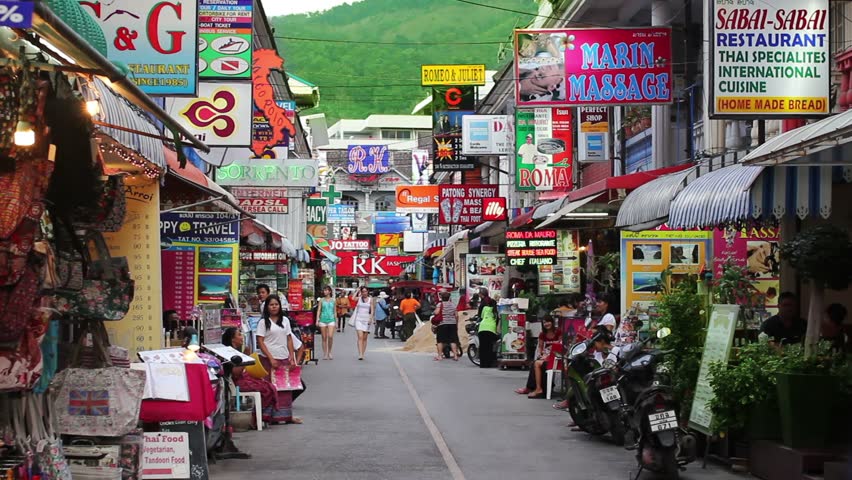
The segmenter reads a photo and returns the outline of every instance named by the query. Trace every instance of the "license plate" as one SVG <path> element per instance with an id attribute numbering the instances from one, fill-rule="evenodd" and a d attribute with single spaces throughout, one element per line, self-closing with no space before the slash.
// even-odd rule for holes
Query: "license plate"
<path id="1" fill-rule="evenodd" d="M 399 322 L 395 322 L 395 326 L 397 327 L 401 327 L 403 323 L 402 321 L 397 321 Z"/>
<path id="2" fill-rule="evenodd" d="M 620 393 L 619 392 L 617 386 L 613 386 L 601 390 L 600 393 L 602 399 L 604 403 L 608 403 L 613 401 L 617 401 L 621 399 Z"/>
<path id="3" fill-rule="evenodd" d="M 677 419 L 675 411 L 669 411 L 659 412 L 648 415 L 648 418 L 651 432 L 657 432 L 677 429 L 678 427 Z"/>

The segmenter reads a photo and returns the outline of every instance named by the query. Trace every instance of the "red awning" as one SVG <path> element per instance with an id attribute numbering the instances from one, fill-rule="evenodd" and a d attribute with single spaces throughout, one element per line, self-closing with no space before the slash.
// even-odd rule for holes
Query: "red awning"
<path id="1" fill-rule="evenodd" d="M 539 201 L 550 201 L 557 200 L 563 198 L 568 195 L 571 191 L 563 190 L 552 190 L 543 192 L 539 196 Z"/>
<path id="2" fill-rule="evenodd" d="M 692 162 L 685 164 L 653 170 L 645 172 L 639 172 L 630 174 L 607 178 L 569 193 L 568 197 L 570 201 L 574 201 L 594 195 L 598 195 L 613 190 L 633 190 L 644 184 L 661 176 L 664 175 L 684 170 L 693 166 Z"/>
<path id="3" fill-rule="evenodd" d="M 529 208 L 529 211 L 520 215 L 519 215 L 512 220 L 509 228 L 513 229 L 517 228 L 521 228 L 533 222 L 533 215 L 537 207 Z"/>

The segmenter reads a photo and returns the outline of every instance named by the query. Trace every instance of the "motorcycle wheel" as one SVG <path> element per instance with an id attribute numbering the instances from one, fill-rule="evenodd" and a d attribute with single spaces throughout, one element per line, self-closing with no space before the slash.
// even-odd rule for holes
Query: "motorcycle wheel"
<path id="1" fill-rule="evenodd" d="M 676 448 L 668 448 L 661 455 L 660 463 L 661 465 L 663 478 L 670 480 L 678 480 L 680 471 L 678 462 L 676 456 Z"/>
<path id="2" fill-rule="evenodd" d="M 467 355 L 470 360 L 474 365 L 478 366 L 480 365 L 480 361 L 478 349 L 475 345 L 469 345 L 467 351 Z"/>
<path id="3" fill-rule="evenodd" d="M 625 438 L 626 430 L 624 424 L 620 420 L 619 416 L 617 412 L 611 412 L 609 415 L 610 430 L 610 434 L 615 445 L 619 446 L 623 446 L 625 443 Z"/>
<path id="4" fill-rule="evenodd" d="M 599 427 L 595 425 L 595 422 L 584 416 L 578 406 L 578 402 L 575 395 L 571 395 L 568 399 L 568 410 L 572 419 L 580 430 L 593 435 L 601 435 L 605 432 Z"/>

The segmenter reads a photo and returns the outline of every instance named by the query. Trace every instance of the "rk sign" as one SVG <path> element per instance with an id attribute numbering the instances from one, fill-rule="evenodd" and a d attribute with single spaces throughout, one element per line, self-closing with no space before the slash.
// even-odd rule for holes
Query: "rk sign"
<path id="1" fill-rule="evenodd" d="M 338 252 L 341 260 L 337 265 L 336 270 L 337 276 L 342 277 L 388 276 L 392 276 L 397 277 L 402 274 L 406 266 L 416 260 L 416 256 L 387 256 L 365 255 L 364 258 L 354 252 Z"/>

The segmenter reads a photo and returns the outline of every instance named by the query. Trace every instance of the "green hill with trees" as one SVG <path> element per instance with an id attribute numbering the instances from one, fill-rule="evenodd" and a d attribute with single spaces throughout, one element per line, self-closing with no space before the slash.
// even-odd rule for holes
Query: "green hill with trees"
<path id="1" fill-rule="evenodd" d="M 273 17 L 271 21 L 286 70 L 319 86 L 321 98 L 320 106 L 303 113 L 324 113 L 333 121 L 340 118 L 363 118 L 372 113 L 409 114 L 416 103 L 428 96 L 428 90 L 419 86 L 421 64 L 485 63 L 488 69 L 496 69 L 511 59 L 511 31 L 529 24 L 533 16 L 451 0 L 365 0 L 351 5 L 341 5 L 320 13 Z M 492 7 L 535 13 L 538 5 L 532 0 L 477 0 Z M 505 53 L 502 61 L 497 58 L 502 49 Z"/>

